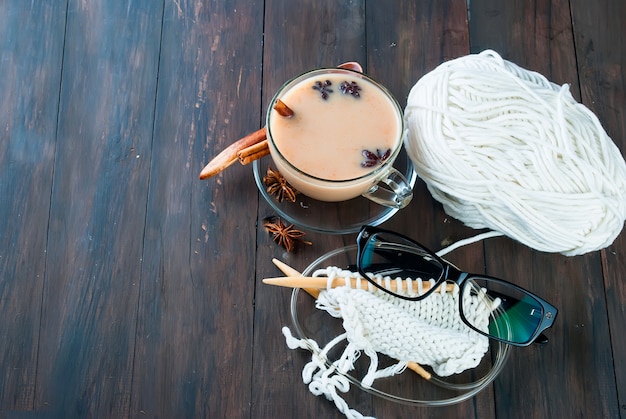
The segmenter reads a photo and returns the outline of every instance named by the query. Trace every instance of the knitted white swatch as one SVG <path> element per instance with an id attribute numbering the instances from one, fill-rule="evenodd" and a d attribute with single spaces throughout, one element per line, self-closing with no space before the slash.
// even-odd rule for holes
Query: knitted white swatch
<path id="1" fill-rule="evenodd" d="M 324 395 L 335 403 L 338 409 L 351 418 L 361 418 L 360 413 L 351 410 L 336 391 L 346 392 L 349 388 L 349 381 L 343 376 L 354 369 L 354 363 L 363 352 L 370 358 L 370 367 L 361 382 L 364 387 L 371 387 L 376 379 L 402 373 L 409 361 L 431 366 L 438 376 L 449 376 L 477 366 L 489 348 L 489 339 L 471 329 L 462 322 L 459 312 L 459 289 L 455 286 L 453 292 L 447 292 L 445 287 L 420 301 L 408 301 L 394 297 L 371 286 L 370 290 L 360 289 L 358 285 L 356 289 L 346 286 L 326 289 L 321 292 L 315 306 L 335 317 L 342 318 L 346 333 L 339 336 L 322 348 L 312 339 L 299 340 L 293 337 L 287 328 L 282 329 L 289 347 L 309 349 L 314 355 L 303 371 L 303 379 L 313 394 Z M 489 307 L 481 296 L 467 296 L 463 302 L 465 316 L 482 330 L 487 332 L 490 313 L 500 304 L 498 299 Z M 327 276 L 330 285 L 335 277 L 361 277 L 356 273 L 335 267 L 330 267 L 314 272 L 313 276 Z M 348 343 L 339 359 L 331 362 L 326 359 L 326 354 L 345 339 Z M 378 370 L 379 352 L 397 360 L 397 364 Z M 382 282 L 390 278 L 377 278 Z"/>
<path id="2" fill-rule="evenodd" d="M 405 112 L 407 132 L 405 146 L 418 174 L 425 182 L 433 197 L 443 204 L 446 213 L 473 228 L 488 228 L 502 233 L 536 250 L 576 255 L 598 250 L 610 245 L 622 230 L 626 216 L 626 164 L 622 155 L 591 111 L 572 97 L 568 85 L 558 86 L 536 72 L 528 71 L 502 58 L 493 51 L 488 50 L 478 54 L 468 55 L 444 63 L 421 78 L 410 91 Z"/>
<path id="3" fill-rule="evenodd" d="M 411 361 L 430 366 L 438 376 L 448 376 L 477 366 L 488 349 L 488 338 L 474 331 L 462 322 L 459 312 L 459 291 L 457 286 L 453 292 L 446 292 L 443 286 L 441 292 L 435 292 L 425 299 L 418 301 L 403 300 L 381 291 L 354 289 L 346 286 L 327 289 L 320 293 L 316 306 L 335 317 L 342 317 L 348 340 L 369 355 L 373 362 L 377 360 L 376 351 L 403 362 Z M 481 324 L 483 332 L 487 330 L 490 312 L 494 309 L 481 304 L 466 301 L 463 307 L 482 307 L 482 311 L 463 313 L 468 317 L 473 318 L 472 324 Z M 359 274 L 334 267 L 329 267 L 315 272 L 313 276 L 326 276 L 331 280 L 336 277 L 355 277 Z M 365 376 L 362 382 L 367 386 L 373 382 L 372 376 Z"/>

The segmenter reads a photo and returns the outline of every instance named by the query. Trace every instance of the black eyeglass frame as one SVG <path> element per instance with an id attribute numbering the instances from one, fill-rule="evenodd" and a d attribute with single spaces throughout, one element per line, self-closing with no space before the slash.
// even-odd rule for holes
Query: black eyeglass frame
<path id="1" fill-rule="evenodd" d="M 367 225 L 362 227 L 357 237 L 357 270 L 366 280 L 379 289 L 396 297 L 411 301 L 419 301 L 431 295 L 438 286 L 448 281 L 452 281 L 462 289 L 465 282 L 474 279 L 483 279 L 501 284 L 515 289 L 534 298 L 542 306 L 542 318 L 533 334 L 524 342 L 514 342 L 488 334 L 473 326 L 464 316 L 462 308 L 462 299 L 459 299 L 459 311 L 462 321 L 472 329 L 485 336 L 506 343 L 517 346 L 527 346 L 533 343 L 543 344 L 548 342 L 547 337 L 541 333 L 551 327 L 558 313 L 556 307 L 522 287 L 502 279 L 480 274 L 475 274 L 462 271 L 424 246 L 403 234 Z M 443 266 L 442 274 L 433 286 L 423 294 L 416 296 L 407 296 L 395 293 L 387 289 L 368 276 L 362 267 L 362 260 L 367 241 L 375 234 L 386 234 L 400 238 L 410 243 Z"/>

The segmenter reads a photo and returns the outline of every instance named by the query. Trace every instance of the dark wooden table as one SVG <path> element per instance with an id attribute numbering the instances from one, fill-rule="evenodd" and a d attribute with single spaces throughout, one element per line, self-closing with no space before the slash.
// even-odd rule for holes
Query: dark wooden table
<path id="1" fill-rule="evenodd" d="M 273 211 L 259 195 L 249 167 L 234 166 L 216 178 L 201 182 L 196 178 L 203 165 L 226 145 L 261 126 L 272 92 L 285 80 L 308 69 L 353 60 L 363 63 L 365 71 L 388 87 L 404 107 L 409 89 L 419 78 L 445 60 L 490 48 L 524 67 L 540 72 L 557 83 L 570 83 L 574 96 L 593 110 L 624 155 L 626 151 L 625 101 L 626 81 L 626 5 L 620 0 L 335 1 L 83 0 L 1 0 L 0 9 L 0 411 L 10 417 L 22 417 L 297 418 L 342 417 L 330 402 L 312 395 L 299 377 L 308 353 L 287 349 L 280 327 L 289 324 L 289 291 L 262 285 L 261 278 L 280 274 L 270 260 L 278 256 L 300 270 L 320 254 L 354 240 L 354 235 L 306 234 L 314 244 L 288 256 L 263 230 L 261 221 Z M 379 417 L 626 418 L 626 235 L 622 233 L 610 248 L 574 258 L 534 251 L 508 238 L 491 239 L 456 251 L 449 258 L 465 269 L 510 279 L 544 297 L 561 310 L 548 345 L 514 349 L 506 368 L 491 386 L 474 398 L 449 408 L 406 407 L 361 393 L 351 398 L 354 409 Z M 406 233 L 436 250 L 445 242 L 475 234 L 447 216 L 419 181 L 413 202 L 383 226 Z"/>

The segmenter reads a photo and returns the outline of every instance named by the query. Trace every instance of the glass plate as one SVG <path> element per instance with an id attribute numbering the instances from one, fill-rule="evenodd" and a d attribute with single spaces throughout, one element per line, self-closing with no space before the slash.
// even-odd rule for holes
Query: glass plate
<path id="1" fill-rule="evenodd" d="M 402 404 L 429 406 L 443 406 L 455 404 L 469 399 L 487 387 L 498 375 L 508 360 L 510 345 L 490 339 L 490 348 L 477 367 L 448 377 L 439 377 L 427 366 L 423 367 L 433 375 L 428 381 L 409 369 L 398 375 L 375 380 L 372 387 L 364 387 L 359 378 L 365 376 L 369 363 L 369 358 L 363 354 L 356 363 L 354 370 L 344 375 L 359 388 L 376 396 Z M 314 299 L 304 291 L 297 288 L 293 290 L 291 301 L 291 315 L 296 337 L 303 339 L 314 339 L 322 349 L 334 338 L 345 332 L 342 325 L 343 320 L 332 317 L 326 312 L 316 308 Z M 332 266 L 346 268 L 356 263 L 357 245 L 351 245 L 334 250 L 320 257 L 304 270 L 303 276 L 311 276 L 316 270 Z M 327 354 L 327 365 L 338 358 L 346 347 L 339 345 Z M 380 361 L 379 368 L 394 364 L 395 362 L 383 354 L 379 354 Z M 304 356 L 310 360 L 310 353 Z"/>
<path id="2" fill-rule="evenodd" d="M 399 210 L 395 208 L 390 208 L 375 203 L 366 198 L 360 196 L 351 200 L 340 202 L 322 202 L 298 193 L 296 202 L 285 201 L 279 203 L 274 196 L 268 195 L 263 179 L 269 166 L 276 170 L 269 155 L 253 162 L 253 172 L 257 186 L 263 197 L 278 215 L 285 221 L 307 230 L 329 234 L 346 234 L 358 232 L 362 226 L 366 224 L 376 226 L 381 224 L 391 218 Z M 417 175 L 409 158 L 403 147 L 393 166 L 403 174 L 413 189 L 417 179 Z"/>

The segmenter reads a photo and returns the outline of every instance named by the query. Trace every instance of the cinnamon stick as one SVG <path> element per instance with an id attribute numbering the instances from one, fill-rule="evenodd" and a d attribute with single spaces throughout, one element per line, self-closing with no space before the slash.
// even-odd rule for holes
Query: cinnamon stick
<path id="1" fill-rule="evenodd" d="M 200 179 L 207 179 L 221 172 L 234 163 L 239 160 L 237 153 L 246 148 L 256 144 L 266 139 L 266 128 L 264 127 L 233 143 L 225 149 L 209 162 L 202 170 L 199 176 Z"/>
<path id="2" fill-rule="evenodd" d="M 267 139 L 244 149 L 238 152 L 237 155 L 241 164 L 246 165 L 270 153 L 268 145 Z"/>
<path id="3" fill-rule="evenodd" d="M 282 116 L 285 117 L 291 117 L 294 115 L 294 111 L 285 104 L 282 100 L 278 99 L 277 99 L 273 108 Z"/>
<path id="4" fill-rule="evenodd" d="M 254 161 L 259 159 L 269 154 L 269 148 L 267 148 L 257 153 L 250 155 L 243 159 L 240 159 L 240 163 L 243 165 L 247 165 Z"/>

